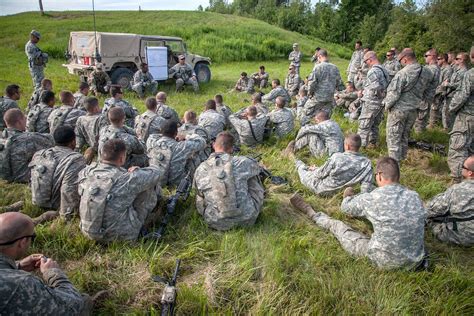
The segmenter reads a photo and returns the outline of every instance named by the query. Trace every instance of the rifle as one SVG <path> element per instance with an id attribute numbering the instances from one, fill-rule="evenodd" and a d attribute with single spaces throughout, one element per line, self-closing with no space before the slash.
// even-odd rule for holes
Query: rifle
<path id="1" fill-rule="evenodd" d="M 269 178 L 272 184 L 279 185 L 283 184 L 287 184 L 288 182 L 286 179 L 280 176 L 276 176 L 272 175 L 271 171 L 266 168 L 261 164 L 259 163 L 260 170 L 259 177 L 263 183 L 265 179 Z M 258 154 L 256 155 L 247 157 L 257 162 L 260 162 L 262 154 Z"/>
<path id="2" fill-rule="evenodd" d="M 446 146 L 441 144 L 432 143 L 428 143 L 423 141 L 418 141 L 412 140 L 407 144 L 412 147 L 420 149 L 426 151 L 430 151 L 434 153 L 437 153 L 441 155 L 446 155 Z"/>
<path id="3" fill-rule="evenodd" d="M 152 239 L 159 240 L 164 233 L 166 227 L 171 218 L 175 211 L 178 200 L 186 201 L 188 197 L 192 186 L 191 173 L 189 172 L 180 182 L 176 190 L 176 193 L 169 198 L 167 202 L 166 208 L 166 212 L 162 220 L 158 229 L 150 233 L 144 235 L 143 239 Z"/>
<path id="4" fill-rule="evenodd" d="M 181 259 L 176 259 L 176 265 L 174 273 L 170 280 L 163 278 L 159 276 L 155 276 L 151 279 L 155 282 L 160 282 L 165 284 L 165 288 L 164 288 L 161 300 L 161 316 L 171 315 L 170 316 L 174 315 L 174 310 L 176 303 L 177 293 L 176 286 L 176 282 L 179 271 Z"/>

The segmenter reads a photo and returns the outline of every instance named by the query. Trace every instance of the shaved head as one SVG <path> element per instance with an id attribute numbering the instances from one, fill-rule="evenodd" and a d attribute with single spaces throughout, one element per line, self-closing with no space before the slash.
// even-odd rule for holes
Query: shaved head
<path id="1" fill-rule="evenodd" d="M 192 111 L 193 110 L 189 110 L 184 113 L 184 122 L 187 123 L 191 123 L 196 124 L 197 122 L 197 116 L 196 112 Z"/>
<path id="2" fill-rule="evenodd" d="M 156 100 L 159 102 L 165 102 L 167 98 L 167 97 L 166 93 L 161 91 L 162 92 L 158 92 L 156 96 Z"/>
<path id="3" fill-rule="evenodd" d="M 316 119 L 320 121 L 324 121 L 329 119 L 329 114 L 325 111 L 319 111 L 315 116 Z"/>
<path id="4" fill-rule="evenodd" d="M 361 137 L 357 134 L 350 134 L 346 136 L 344 141 L 346 145 L 350 151 L 358 152 L 361 146 Z"/>
<path id="5" fill-rule="evenodd" d="M 9 242 L 21 237 L 31 235 L 34 231 L 34 225 L 32 219 L 28 216 L 24 214 L 17 212 L 7 212 L 0 215 L 0 244 Z M 14 244 L 9 245 L 0 246 L 0 250 L 3 249 L 12 247 Z"/>
<path id="6" fill-rule="evenodd" d="M 468 168 L 470 170 L 474 172 L 474 155 L 472 155 L 466 159 L 464 163 L 464 166 Z"/>
<path id="7" fill-rule="evenodd" d="M 8 127 L 14 127 L 24 118 L 24 114 L 22 113 L 20 109 L 14 108 L 6 111 L 3 117 L 3 119 Z"/>
<path id="8" fill-rule="evenodd" d="M 125 113 L 123 109 L 120 107 L 112 107 L 108 112 L 108 117 L 111 123 L 115 125 L 117 125 L 124 121 L 125 117 Z"/>

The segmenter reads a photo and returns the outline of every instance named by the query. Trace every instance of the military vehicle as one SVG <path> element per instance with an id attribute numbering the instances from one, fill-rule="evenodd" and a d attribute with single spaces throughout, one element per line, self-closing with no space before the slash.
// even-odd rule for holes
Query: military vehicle
<path id="1" fill-rule="evenodd" d="M 149 69 L 155 80 L 160 81 L 169 79 L 168 70 L 178 62 L 178 55 L 184 54 L 187 63 L 193 66 L 199 82 L 209 82 L 211 78 L 210 63 L 210 58 L 197 55 L 188 52 L 185 42 L 179 37 L 156 36 L 121 33 L 91 32 L 71 32 L 66 57 L 69 61 L 64 65 L 70 74 L 79 75 L 85 82 L 88 76 L 94 69 L 94 65 L 101 62 L 111 78 L 113 84 L 117 84 L 125 88 L 130 88 L 134 73 L 139 69 L 141 62 L 148 63 Z"/>

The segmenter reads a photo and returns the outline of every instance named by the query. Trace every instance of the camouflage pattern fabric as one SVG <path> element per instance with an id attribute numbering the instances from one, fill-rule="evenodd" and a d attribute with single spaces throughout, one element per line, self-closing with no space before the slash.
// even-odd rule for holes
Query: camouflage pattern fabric
<path id="1" fill-rule="evenodd" d="M 356 77 L 356 81 L 354 84 L 356 89 L 358 90 L 362 90 L 364 86 L 367 75 L 369 70 L 369 66 L 365 63 L 362 63 L 362 66 L 359 71 Z"/>
<path id="2" fill-rule="evenodd" d="M 188 136 L 189 135 L 196 134 L 203 138 L 206 142 L 206 147 L 202 150 L 197 153 L 191 160 L 188 160 L 188 163 L 185 169 L 187 170 L 191 170 L 191 173 L 194 173 L 196 167 L 200 165 L 201 162 L 207 160 L 212 151 L 211 144 L 211 139 L 206 129 L 198 125 L 194 125 L 190 123 L 185 123 L 179 127 L 178 131 L 178 135 Z"/>
<path id="3" fill-rule="evenodd" d="M 285 80 L 285 88 L 290 96 L 291 97 L 295 96 L 298 94 L 301 81 L 299 76 L 296 72 L 295 74 L 288 73 L 288 74 Z"/>
<path id="4" fill-rule="evenodd" d="M 156 113 L 148 110 L 135 118 L 135 132 L 138 138 L 145 143 L 151 134 L 157 134 L 161 133 L 162 128 L 166 120 Z"/>
<path id="5" fill-rule="evenodd" d="M 401 65 L 398 60 L 394 58 L 395 59 L 389 60 L 388 59 L 384 61 L 383 66 L 386 69 L 389 76 L 389 81 L 391 81 L 397 72 L 401 69 Z"/>
<path id="6" fill-rule="evenodd" d="M 294 128 L 294 114 L 290 109 L 286 108 L 276 109 L 268 114 L 269 120 L 273 125 L 275 134 L 280 138 L 284 137 L 288 134 L 292 132 Z"/>
<path id="7" fill-rule="evenodd" d="M 434 101 L 430 110 L 429 125 L 433 126 L 441 121 L 443 107 L 444 103 L 444 99 L 446 95 L 446 87 L 442 84 L 445 80 L 449 80 L 452 74 L 453 70 L 450 65 L 447 64 L 440 68 L 440 73 L 438 85 L 435 91 L 435 97 Z"/>
<path id="8" fill-rule="evenodd" d="M 300 129 L 296 138 L 295 150 L 299 150 L 305 146 L 308 146 L 312 154 L 317 157 L 321 156 L 326 153 L 330 156 L 335 153 L 344 151 L 344 135 L 338 124 L 334 121 L 330 120 L 326 120 L 317 124 L 304 126 Z"/>
<path id="9" fill-rule="evenodd" d="M 263 103 L 257 103 L 253 106 L 255 106 L 257 110 L 257 115 L 266 115 L 270 112 L 268 106 Z"/>
<path id="10" fill-rule="evenodd" d="M 163 118 L 167 120 L 169 119 L 174 121 L 179 125 L 180 125 L 180 121 L 178 113 L 171 107 L 163 103 L 159 102 L 157 102 L 157 108 L 156 113 Z"/>
<path id="11" fill-rule="evenodd" d="M 291 98 L 287 91 L 281 86 L 278 86 L 273 89 L 267 94 L 265 94 L 262 98 L 262 102 L 269 104 L 274 104 L 277 97 L 280 96 L 284 98 L 287 103 L 288 104 L 291 100 Z"/>
<path id="12" fill-rule="evenodd" d="M 34 90 L 30 99 L 27 104 L 28 110 L 31 110 L 33 106 L 40 103 L 40 100 L 42 93 L 47 90 L 45 90 L 41 87 L 39 88 Z"/>
<path id="13" fill-rule="evenodd" d="M 436 64 L 431 65 L 425 66 L 432 72 L 433 76 L 431 80 L 427 83 L 427 87 L 424 95 L 422 100 L 419 105 L 417 118 L 414 125 L 414 128 L 417 133 L 421 133 L 422 131 L 426 130 L 426 126 L 428 122 L 430 110 L 435 97 L 436 89 L 439 83 L 440 73 L 440 67 Z"/>
<path id="14" fill-rule="evenodd" d="M 124 110 L 126 118 L 125 119 L 125 124 L 129 127 L 133 128 L 135 123 L 135 118 L 138 114 L 138 110 L 135 108 L 128 102 L 122 99 L 120 100 L 113 98 L 108 98 L 110 99 L 106 99 L 102 111 L 102 112 L 106 118 L 107 114 L 110 108 L 115 107 L 120 107 Z"/>
<path id="15" fill-rule="evenodd" d="M 212 141 L 215 139 L 219 133 L 223 131 L 226 125 L 226 118 L 221 114 L 219 114 L 216 110 L 210 109 L 201 113 L 198 119 L 198 125 L 206 129 Z"/>
<path id="16" fill-rule="evenodd" d="M 145 73 L 141 70 L 138 70 L 134 75 L 133 79 L 132 88 L 138 95 L 141 98 L 145 97 L 144 96 L 147 91 L 152 95 L 156 95 L 158 86 L 158 84 L 154 79 L 152 75 L 149 71 Z"/>
<path id="17" fill-rule="evenodd" d="M 107 94 L 109 89 L 108 89 L 111 85 L 112 83 L 110 78 L 106 72 L 102 70 L 95 70 L 90 73 L 90 74 L 88 78 L 88 83 L 90 87 L 90 90 L 95 94 L 100 93 Z"/>
<path id="18" fill-rule="evenodd" d="M 33 106 L 27 115 L 27 120 L 26 127 L 27 131 L 31 132 L 46 133 L 50 133 L 50 130 L 48 118 L 55 108 L 49 106 L 43 103 L 40 103 Z"/>
<path id="19" fill-rule="evenodd" d="M 42 51 L 38 48 L 36 44 L 35 44 L 30 41 L 28 41 L 25 46 L 25 52 L 28 58 L 29 68 L 33 83 L 34 89 L 39 89 L 41 86 L 41 82 L 44 78 L 44 63 L 39 64 L 35 61 L 43 55 Z"/>
<path id="20" fill-rule="evenodd" d="M 243 112 L 241 111 L 230 116 L 229 118 L 234 128 L 238 134 L 240 143 L 249 146 L 254 146 L 263 143 L 263 140 L 265 129 L 266 124 L 268 120 L 268 116 L 258 116 L 255 118 L 249 120 L 245 119 L 242 119 L 238 116 Z"/>
<path id="21" fill-rule="evenodd" d="M 303 57 L 303 55 L 301 51 L 295 51 L 293 50 L 289 55 L 288 61 L 289 60 L 291 65 L 292 64 L 293 64 L 295 68 L 297 74 L 299 74 L 299 72 L 301 61 Z"/>
<path id="22" fill-rule="evenodd" d="M 55 108 L 51 113 L 48 118 L 49 128 L 51 134 L 53 134 L 56 129 L 61 126 L 69 126 L 75 129 L 78 118 L 82 116 L 86 115 L 86 112 L 75 108 L 72 106 L 67 105 L 63 105 L 58 108 Z"/>
<path id="23" fill-rule="evenodd" d="M 76 126 L 75 130 L 76 136 L 76 148 L 79 152 L 85 146 L 92 148 L 96 151 L 98 150 L 99 134 L 100 130 L 104 127 L 108 125 L 106 117 L 101 113 L 93 115 L 87 114 L 78 118 L 76 122 Z"/>
<path id="24" fill-rule="evenodd" d="M 229 116 L 233 113 L 231 109 L 227 105 L 223 104 L 216 104 L 216 111 L 220 114 L 224 116 L 226 121 L 226 129 L 230 129 L 231 128 L 231 124 L 229 118 Z"/>
<path id="25" fill-rule="evenodd" d="M 300 97 L 298 95 L 296 105 L 297 105 L 296 110 L 296 116 L 300 121 L 305 119 L 305 110 L 304 108 L 306 103 L 309 99 L 309 97 L 308 96 Z"/>
<path id="26" fill-rule="evenodd" d="M 464 76 L 464 74 L 467 70 L 464 68 L 454 67 L 453 72 L 448 82 L 444 87 L 446 92 L 445 93 L 445 98 L 442 111 L 442 122 L 443 126 L 446 130 L 450 131 L 453 125 L 455 116 L 454 118 L 449 109 L 450 108 L 450 104 L 455 93 L 455 92 L 460 86 Z"/>
<path id="27" fill-rule="evenodd" d="M 363 58 L 364 54 L 363 49 L 359 49 L 354 51 L 351 57 L 351 59 L 347 69 L 348 79 L 349 82 L 353 82 L 355 85 L 355 80 L 358 72 L 361 68 L 363 63 Z"/>
<path id="28" fill-rule="evenodd" d="M 88 97 L 79 91 L 73 94 L 74 98 L 74 108 L 84 111 L 86 111 L 84 104 L 84 103 L 86 99 Z"/>
<path id="29" fill-rule="evenodd" d="M 199 85 L 197 79 L 191 77 L 197 77 L 193 69 L 190 65 L 186 63 L 182 65 L 178 63 L 176 65 L 169 69 L 169 72 L 176 81 L 176 91 L 181 91 L 185 85 L 192 85 L 195 92 L 199 91 Z"/>
<path id="30" fill-rule="evenodd" d="M 262 72 L 256 72 L 251 75 L 251 79 L 253 80 L 253 85 L 258 87 L 261 89 L 266 88 L 268 85 L 269 74 L 266 72 L 260 73 Z"/>
<path id="31" fill-rule="evenodd" d="M 6 96 L 0 98 L 0 132 L 7 127 L 3 119 L 4 114 L 10 109 L 17 108 L 19 108 L 17 102 L 14 100 L 13 100 Z"/>
<path id="32" fill-rule="evenodd" d="M 350 104 L 357 99 L 358 95 L 357 96 L 357 91 L 348 92 L 346 88 L 346 90 L 340 92 L 336 92 L 335 94 L 336 100 L 336 106 L 341 107 L 345 109 L 349 109 Z"/>
<path id="33" fill-rule="evenodd" d="M 254 83 L 253 79 L 246 77 L 244 78 L 239 78 L 236 83 L 235 86 L 235 90 L 241 92 L 245 92 L 250 94 L 254 93 Z"/>

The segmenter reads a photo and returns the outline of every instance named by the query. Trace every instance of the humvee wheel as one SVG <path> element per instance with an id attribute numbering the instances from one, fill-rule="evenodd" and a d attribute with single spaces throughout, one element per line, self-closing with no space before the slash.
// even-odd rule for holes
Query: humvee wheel
<path id="1" fill-rule="evenodd" d="M 113 71 L 113 72 L 111 76 L 112 83 L 115 84 L 119 85 L 124 89 L 130 89 L 133 80 L 133 76 L 134 74 L 130 69 L 126 68 L 118 68 Z"/>
<path id="2" fill-rule="evenodd" d="M 199 83 L 200 82 L 206 83 L 210 81 L 211 77 L 211 72 L 208 64 L 202 63 L 198 63 L 195 67 L 195 72 Z"/>

